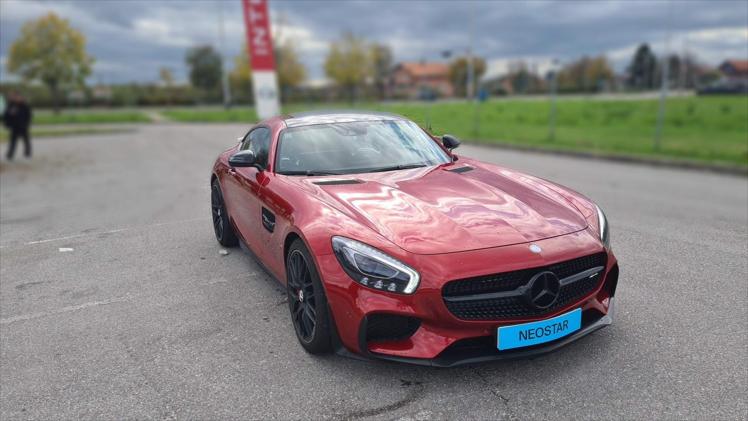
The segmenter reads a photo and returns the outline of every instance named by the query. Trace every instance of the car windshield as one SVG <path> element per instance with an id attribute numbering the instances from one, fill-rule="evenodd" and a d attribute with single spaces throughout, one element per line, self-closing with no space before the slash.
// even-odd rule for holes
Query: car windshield
<path id="1" fill-rule="evenodd" d="M 276 161 L 277 173 L 290 175 L 324 175 L 386 171 L 435 165 L 451 162 L 449 156 L 436 144 L 432 138 L 413 122 L 402 120 L 387 120 L 383 121 L 362 121 L 320 124 L 288 128 L 281 134 Z"/>

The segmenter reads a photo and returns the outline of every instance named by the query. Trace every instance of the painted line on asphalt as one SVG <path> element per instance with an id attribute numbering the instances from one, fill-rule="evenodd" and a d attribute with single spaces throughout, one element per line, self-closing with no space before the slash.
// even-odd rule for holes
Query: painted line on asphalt
<path id="1" fill-rule="evenodd" d="M 165 222 L 146 225 L 114 229 L 103 231 L 77 234 L 46 239 L 32 241 L 20 244 L 8 244 L 0 245 L 0 249 L 15 246 L 26 246 L 42 244 L 53 242 L 62 241 L 80 238 L 105 234 L 111 234 L 129 231 L 152 228 L 169 225 L 188 223 L 198 221 L 204 221 L 207 217 L 202 217 L 200 218 L 195 218 L 183 220 Z"/>
<path id="2" fill-rule="evenodd" d="M 5 325 L 17 322 L 35 319 L 64 313 L 77 311 L 88 308 L 122 302 L 129 301 L 129 296 L 122 297 L 100 301 L 94 301 L 72 306 L 65 307 L 55 310 L 21 315 L 0 319 L 0 325 Z"/>
<path id="3" fill-rule="evenodd" d="M 72 306 L 68 306 L 57 309 L 34 313 L 24 314 L 4 318 L 0 318 L 0 325 L 4 325 L 62 314 L 82 310 L 88 308 L 124 302 L 143 297 L 139 294 L 134 295 L 129 294 L 120 297 L 104 300 L 88 302 Z M 226 279 L 228 278 L 216 278 L 208 281 L 193 285 L 190 287 L 201 288 L 207 286 L 211 287 L 220 284 L 230 284 L 236 282 L 243 282 L 247 276 L 252 277 L 263 275 L 264 272 L 249 272 L 238 278 Z M 252 304 L 256 306 L 259 305 L 276 306 L 280 303 L 274 301 L 259 301 Z"/>
<path id="4" fill-rule="evenodd" d="M 22 244 L 25 245 L 29 245 L 42 244 L 51 242 L 60 241 L 78 238 L 98 234 L 107 234 L 125 231 L 128 229 L 126 228 L 120 228 L 122 229 L 117 229 L 100 232 L 94 233 L 87 233 L 67 236 L 33 241 Z"/>

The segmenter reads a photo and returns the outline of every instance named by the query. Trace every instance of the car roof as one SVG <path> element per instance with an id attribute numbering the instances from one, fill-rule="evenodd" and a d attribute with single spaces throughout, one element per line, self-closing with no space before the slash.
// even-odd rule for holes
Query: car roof
<path id="1" fill-rule="evenodd" d="M 325 110 L 323 111 L 316 111 L 295 113 L 284 116 L 283 119 L 288 127 L 297 127 L 311 125 L 364 121 L 385 121 L 406 120 L 405 117 L 395 114 L 382 112 L 378 112 L 355 110 Z"/>

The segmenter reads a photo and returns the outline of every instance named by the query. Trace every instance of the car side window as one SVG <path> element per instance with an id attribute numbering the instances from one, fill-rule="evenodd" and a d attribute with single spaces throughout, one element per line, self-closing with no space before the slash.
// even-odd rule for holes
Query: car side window
<path id="1" fill-rule="evenodd" d="M 240 150 L 246 150 L 248 149 L 253 151 L 256 158 L 256 162 L 263 167 L 267 167 L 270 143 L 270 130 L 265 127 L 258 127 L 247 134 L 243 141 Z"/>

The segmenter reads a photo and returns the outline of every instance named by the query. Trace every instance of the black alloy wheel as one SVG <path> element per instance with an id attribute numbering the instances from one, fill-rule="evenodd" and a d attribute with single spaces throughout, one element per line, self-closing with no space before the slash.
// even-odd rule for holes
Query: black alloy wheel
<path id="1" fill-rule="evenodd" d="M 314 337 L 316 322 L 316 306 L 313 286 L 307 264 L 303 256 L 300 251 L 296 250 L 289 256 L 288 290 L 290 307 L 293 322 L 301 340 L 308 343 Z"/>
<path id="2" fill-rule="evenodd" d="M 291 246 L 286 259 L 287 281 L 287 293 L 292 322 L 298 339 L 307 352 L 314 354 L 326 353 L 331 351 L 330 331 L 326 296 L 322 287 L 318 273 L 309 254 L 301 240 L 296 240 Z"/>
<path id="3" fill-rule="evenodd" d="M 214 232 L 217 240 L 220 244 L 226 247 L 232 247 L 238 245 L 238 240 L 229 221 L 220 187 L 217 180 L 212 183 L 211 192 L 211 209 Z"/>

